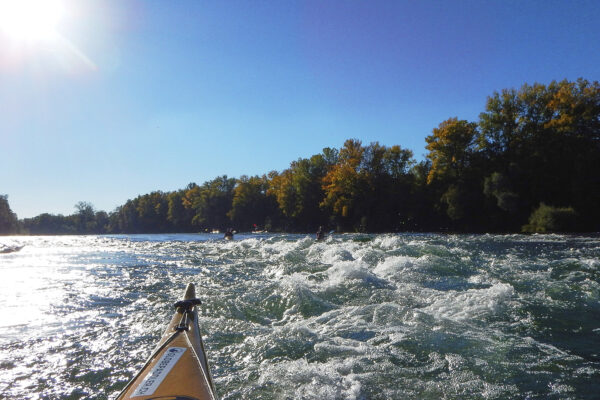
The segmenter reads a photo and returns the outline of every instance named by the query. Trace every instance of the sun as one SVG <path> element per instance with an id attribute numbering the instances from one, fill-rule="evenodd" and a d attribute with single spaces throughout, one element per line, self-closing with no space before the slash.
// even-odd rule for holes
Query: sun
<path id="1" fill-rule="evenodd" d="M 40 42 L 54 39 L 57 34 L 57 26 L 64 13 L 63 3 L 59 0 L 0 0 L 0 33 L 2 32 L 16 41 L 31 42 Z"/>

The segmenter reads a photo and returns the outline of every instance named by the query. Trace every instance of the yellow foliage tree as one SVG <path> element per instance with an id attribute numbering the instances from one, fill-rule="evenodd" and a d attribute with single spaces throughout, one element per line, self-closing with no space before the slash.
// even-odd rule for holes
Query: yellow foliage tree
<path id="1" fill-rule="evenodd" d="M 477 124 L 455 118 L 451 118 L 439 124 L 438 128 L 433 128 L 433 134 L 425 138 L 427 143 L 426 148 L 429 152 L 427 156 L 432 162 L 431 168 L 427 178 L 428 185 L 438 179 L 449 181 L 455 180 L 461 177 L 462 173 L 468 165 L 469 157 L 473 150 L 475 141 L 478 135 L 477 128 Z"/>
<path id="2" fill-rule="evenodd" d="M 323 178 L 323 189 L 325 192 L 325 197 L 321 205 L 332 209 L 334 213 L 346 217 L 348 216 L 360 191 L 360 185 L 361 181 L 360 168 L 363 159 L 364 149 L 360 140 L 354 139 L 349 139 L 344 143 L 344 147 L 340 149 L 338 161 Z"/>

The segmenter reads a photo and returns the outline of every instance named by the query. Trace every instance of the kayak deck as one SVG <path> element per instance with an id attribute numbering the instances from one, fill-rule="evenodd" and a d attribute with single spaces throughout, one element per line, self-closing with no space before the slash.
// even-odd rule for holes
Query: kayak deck
<path id="1" fill-rule="evenodd" d="M 122 391 L 117 400 L 133 399 L 140 400 L 160 399 L 164 398 L 186 400 L 216 400 L 216 395 L 198 324 L 198 315 L 196 307 L 200 302 L 195 295 L 195 286 L 191 283 L 187 286 L 183 300 L 175 303 L 176 311 L 157 347 L 142 369 Z"/>

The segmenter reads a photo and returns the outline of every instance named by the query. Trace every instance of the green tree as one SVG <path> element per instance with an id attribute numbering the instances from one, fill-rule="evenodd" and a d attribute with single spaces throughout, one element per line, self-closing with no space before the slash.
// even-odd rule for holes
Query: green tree
<path id="1" fill-rule="evenodd" d="M 228 227 L 232 223 L 243 229 L 262 223 L 290 230 L 312 230 L 328 221 L 343 230 L 383 231 L 412 229 L 478 231 L 516 231 L 526 223 L 534 231 L 562 229 L 600 230 L 600 84 L 582 79 L 575 81 L 553 81 L 546 85 L 538 83 L 493 93 L 488 99 L 477 123 L 451 118 L 439 124 L 426 139 L 427 159 L 415 164 L 412 152 L 397 146 L 387 147 L 375 142 L 365 147 L 358 139 L 348 139 L 340 149 L 326 148 L 319 154 L 294 161 L 282 172 L 271 171 L 268 175 L 233 179 L 223 175 L 201 185 L 191 184 L 184 189 L 171 193 L 153 192 L 129 200 L 109 215 L 94 210 L 91 204 L 83 202 L 76 204 L 77 212 L 70 216 L 44 214 L 21 221 L 24 229 L 32 233 L 152 232 L 185 231 Z M 18 227 L 5 195 L 0 197 L 0 232 L 14 232 Z M 581 218 L 573 218 L 576 209 Z M 559 229 L 553 226 L 557 217 Z"/>
<path id="2" fill-rule="evenodd" d="M 363 155 L 362 165 L 359 173 L 362 187 L 360 200 L 360 208 L 362 212 L 360 230 L 374 231 L 404 230 L 410 227 L 412 216 L 412 212 L 410 204 L 410 196 L 412 181 L 409 171 L 414 162 L 411 151 L 403 149 L 399 146 L 386 147 L 375 142 L 365 147 Z"/>
<path id="3" fill-rule="evenodd" d="M 310 159 L 300 159 L 291 163 L 290 167 L 280 174 L 272 172 L 269 184 L 269 193 L 275 197 L 283 215 L 287 217 L 295 229 L 304 230 L 315 230 L 319 225 L 323 225 L 327 218 L 325 212 L 319 205 L 323 199 L 324 193 L 321 182 L 331 166 L 330 162 L 335 159 L 335 152 L 327 147 L 322 154 L 313 155 Z"/>
<path id="4" fill-rule="evenodd" d="M 486 196 L 495 198 L 497 207 L 511 214 L 517 211 L 519 207 L 519 195 L 511 190 L 510 183 L 505 175 L 499 172 L 495 172 L 485 179 L 484 184 L 484 193 Z"/>
<path id="5" fill-rule="evenodd" d="M 95 233 L 102 234 L 107 233 L 109 232 L 110 218 L 108 213 L 104 211 L 96 211 L 95 216 L 96 226 Z"/>
<path id="6" fill-rule="evenodd" d="M 554 207 L 541 203 L 537 209 L 531 214 L 528 224 L 522 227 L 522 232 L 535 233 L 560 232 L 571 231 L 577 226 L 577 215 L 572 207 Z"/>
<path id="7" fill-rule="evenodd" d="M 535 206 L 545 201 L 561 205 L 572 205 L 590 218 L 586 219 L 589 229 L 599 229 L 600 214 L 597 205 L 600 201 L 600 183 L 597 172 L 600 168 L 600 84 L 581 79 L 575 82 L 563 81 L 546 84 L 523 85 L 519 90 L 512 89 L 494 93 L 487 101 L 486 110 L 480 116 L 480 143 L 488 171 L 488 186 L 493 182 L 495 173 L 504 178 L 506 191 L 487 191 L 498 199 L 498 208 L 512 201 L 505 202 L 499 194 L 505 194 L 512 200 L 517 197 L 519 205 L 510 220 L 515 221 L 511 229 L 517 228 L 519 221 L 524 221 Z"/>
<path id="8" fill-rule="evenodd" d="M 277 203 L 275 197 L 268 194 L 268 190 L 269 184 L 267 176 L 263 175 L 262 177 L 257 176 L 251 177 L 243 176 L 239 178 L 235 187 L 232 202 L 232 207 L 228 214 L 234 226 L 242 230 L 251 230 L 255 224 L 262 229 L 267 225 L 266 221 L 272 217 L 277 210 Z"/>
<path id="9" fill-rule="evenodd" d="M 427 157 L 431 162 L 431 167 L 428 174 L 427 182 L 437 194 L 439 201 L 437 205 L 445 211 L 452 229 L 475 229 L 483 208 L 483 202 L 481 190 L 481 172 L 477 165 L 477 141 L 479 134 L 476 123 L 451 118 L 441 123 L 426 139 L 428 152 Z"/>
<path id="10" fill-rule="evenodd" d="M 83 234 L 87 234 L 96 232 L 96 212 L 93 205 L 88 202 L 81 201 L 74 205 L 77 211 L 73 217 L 74 222 L 77 232 Z"/>
<path id="11" fill-rule="evenodd" d="M 181 232 L 190 232 L 194 230 L 192 223 L 192 221 L 194 214 L 192 209 L 184 205 L 185 192 L 196 185 L 191 183 L 186 190 L 181 190 L 169 193 L 167 196 L 168 209 L 167 214 L 167 219 L 174 231 Z"/>
<path id="12" fill-rule="evenodd" d="M 329 168 L 322 181 L 325 197 L 321 204 L 324 208 L 330 210 L 341 229 L 351 229 L 361 231 L 377 231 L 407 229 L 410 224 L 412 211 L 409 200 L 413 181 L 409 171 L 414 162 L 411 151 L 403 149 L 399 146 L 386 147 L 375 142 L 365 147 L 360 141 L 355 139 L 346 141 L 336 157 L 337 162 Z"/>
<path id="13" fill-rule="evenodd" d="M 47 213 L 43 213 L 35 217 L 24 219 L 23 224 L 24 230 L 30 234 L 37 234 L 41 235 L 54 234 L 74 234 L 78 233 L 74 219 L 72 217 L 60 215 L 54 215 Z"/>
<path id="14" fill-rule="evenodd" d="M 138 215 L 136 209 L 136 205 L 134 200 L 127 200 L 125 204 L 119 206 L 111 216 L 111 232 L 128 233 L 141 233 L 142 231 L 141 225 L 138 222 Z"/>
<path id="15" fill-rule="evenodd" d="M 431 168 L 431 161 L 428 158 L 415 164 L 409 171 L 411 179 L 410 192 L 409 198 L 411 211 L 407 223 L 408 227 L 417 230 L 439 230 L 441 225 L 445 220 L 446 216 L 437 205 L 439 202 L 439 193 L 436 189 L 433 184 L 428 184 L 428 178 Z"/>
<path id="16" fill-rule="evenodd" d="M 151 193 L 139 196 L 132 200 L 128 200 L 125 204 L 117 208 L 111 217 L 110 230 L 114 232 L 131 233 L 159 233 L 172 231 L 173 229 L 167 218 L 168 208 L 168 201 L 166 192 L 156 191 Z"/>
<path id="17" fill-rule="evenodd" d="M 18 220 L 16 215 L 11 209 L 8 200 L 8 195 L 0 195 L 0 234 L 6 234 L 17 233 L 18 229 Z"/>
<path id="18" fill-rule="evenodd" d="M 194 214 L 192 221 L 193 225 L 202 229 L 214 229 L 212 228 L 225 229 L 231 224 L 227 213 L 231 210 L 233 198 L 233 193 L 236 183 L 236 179 L 225 176 L 221 176 L 205 183 L 201 186 L 194 186 L 186 191 L 183 201 L 184 206 L 193 210 Z"/>

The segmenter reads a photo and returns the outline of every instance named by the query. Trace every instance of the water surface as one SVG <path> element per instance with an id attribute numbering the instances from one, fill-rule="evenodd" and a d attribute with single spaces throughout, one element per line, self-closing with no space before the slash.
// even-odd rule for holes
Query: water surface
<path id="1" fill-rule="evenodd" d="M 307 235 L 237 235 L 234 242 L 224 242 L 219 235 L 173 235 L 0 237 L 0 244 L 26 246 L 14 254 L 0 254 L 0 399 L 112 399 L 146 360 L 173 312 L 172 303 L 178 299 L 188 282 L 194 282 L 203 301 L 200 321 L 219 396 L 226 399 L 594 399 L 600 392 L 600 238 L 593 236 L 534 235 L 530 236 L 404 234 L 398 235 L 334 235 L 319 243 Z"/>

